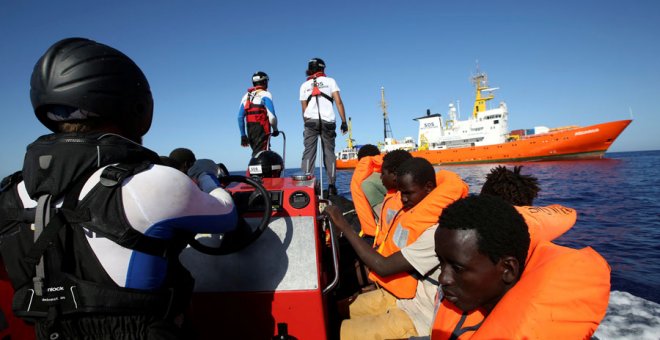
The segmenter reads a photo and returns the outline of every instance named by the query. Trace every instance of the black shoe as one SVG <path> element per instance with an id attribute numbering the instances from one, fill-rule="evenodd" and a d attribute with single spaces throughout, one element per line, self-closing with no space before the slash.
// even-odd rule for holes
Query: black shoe
<path id="1" fill-rule="evenodd" d="M 331 195 L 337 195 L 337 190 L 334 184 L 329 184 L 328 187 L 328 194 Z"/>

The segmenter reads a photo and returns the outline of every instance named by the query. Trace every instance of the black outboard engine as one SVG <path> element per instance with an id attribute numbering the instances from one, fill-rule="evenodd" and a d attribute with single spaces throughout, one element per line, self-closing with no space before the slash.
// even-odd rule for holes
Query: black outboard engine
<path id="1" fill-rule="evenodd" d="M 248 176 L 255 178 L 280 178 L 284 169 L 284 162 L 282 157 L 274 151 L 264 150 L 256 154 L 250 161 L 248 167 Z"/>

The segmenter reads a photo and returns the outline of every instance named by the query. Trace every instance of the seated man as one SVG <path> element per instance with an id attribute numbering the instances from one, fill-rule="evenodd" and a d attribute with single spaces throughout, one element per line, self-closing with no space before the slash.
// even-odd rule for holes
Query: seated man
<path id="1" fill-rule="evenodd" d="M 515 166 L 513 171 L 503 166 L 499 166 L 491 169 L 481 191 L 481 195 L 490 195 L 499 197 L 512 204 L 523 217 L 528 227 L 531 241 L 530 250 L 541 241 L 551 241 L 562 235 L 575 224 L 577 217 L 577 212 L 573 209 L 556 204 L 542 207 L 532 205 L 540 190 L 537 177 L 520 174 L 522 166 Z"/>
<path id="2" fill-rule="evenodd" d="M 387 188 L 381 179 L 382 167 L 387 157 L 390 168 L 396 168 L 404 161 L 412 157 L 407 151 L 399 150 L 393 151 L 382 157 L 377 147 L 373 145 L 367 144 L 358 150 L 358 163 L 353 173 L 350 187 L 354 205 L 360 222 L 360 236 L 363 237 L 368 244 L 373 244 L 374 238 L 379 220 L 383 202 L 389 190 L 396 193 L 396 187 Z"/>
<path id="3" fill-rule="evenodd" d="M 438 285 L 433 278 L 438 274 L 428 274 L 438 267 L 433 252 L 433 232 L 426 231 L 437 222 L 437 217 L 445 206 L 458 199 L 467 195 L 468 188 L 458 175 L 444 170 L 436 174 L 431 164 L 423 158 L 413 158 L 406 161 L 398 167 L 396 183 L 400 192 L 400 203 L 402 207 L 393 217 L 387 228 L 382 230 L 377 239 L 382 240 L 377 250 L 365 244 L 346 222 L 337 208 L 329 207 L 325 210 L 337 228 L 342 232 L 353 247 L 360 258 L 372 271 L 370 277 L 383 287 L 360 295 L 350 306 L 350 319 L 343 322 L 341 328 L 341 339 L 399 338 L 420 335 L 428 335 L 433 311 L 433 300 Z"/>
<path id="4" fill-rule="evenodd" d="M 559 246 L 543 240 L 527 254 L 530 246 L 530 234 L 523 218 L 514 207 L 500 198 L 488 195 L 468 197 L 457 201 L 446 208 L 440 217 L 435 237 L 435 251 L 441 264 L 439 302 L 430 339 L 520 339 L 524 338 L 547 339 L 568 339 L 589 338 L 606 312 L 609 295 L 609 267 L 603 258 L 590 248 L 577 250 Z"/>

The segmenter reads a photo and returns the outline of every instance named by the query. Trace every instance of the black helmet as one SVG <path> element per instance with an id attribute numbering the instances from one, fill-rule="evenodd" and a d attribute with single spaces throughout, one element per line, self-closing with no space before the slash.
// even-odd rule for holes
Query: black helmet
<path id="1" fill-rule="evenodd" d="M 140 69 L 131 59 L 121 52 L 109 46 L 83 38 L 70 38 L 61 40 L 50 47 L 35 65 L 31 79 L 30 97 L 36 115 L 40 122 L 52 131 L 57 133 L 57 122 L 47 117 L 49 111 L 63 108 L 78 109 L 115 121 L 118 125 L 126 128 L 128 132 L 143 136 L 150 128 L 153 111 L 153 100 L 148 81 Z"/>
<path id="2" fill-rule="evenodd" d="M 252 82 L 254 86 L 262 86 L 267 87 L 269 79 L 268 75 L 265 72 L 259 71 L 255 73 L 254 73 L 252 77 Z"/>
<path id="3" fill-rule="evenodd" d="M 325 63 L 322 59 L 318 58 L 314 58 L 308 61 L 308 67 L 307 71 L 308 75 L 311 75 L 315 73 L 324 71 L 325 67 L 326 67 Z"/>
<path id="4" fill-rule="evenodd" d="M 280 177 L 284 169 L 284 165 L 282 157 L 274 151 L 265 150 L 258 153 L 250 160 L 248 168 L 248 175 L 252 177 L 269 178 L 275 178 Z"/>

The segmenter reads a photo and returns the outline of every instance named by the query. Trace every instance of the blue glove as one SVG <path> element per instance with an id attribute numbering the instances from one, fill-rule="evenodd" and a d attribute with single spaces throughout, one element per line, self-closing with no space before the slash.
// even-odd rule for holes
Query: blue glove
<path id="1" fill-rule="evenodd" d="M 277 130 L 274 130 L 271 134 L 272 137 L 276 137 L 280 135 L 278 134 L 281 133 Z"/>
<path id="2" fill-rule="evenodd" d="M 220 186 L 220 183 L 218 179 L 218 171 L 219 167 L 213 160 L 207 159 L 198 159 L 190 168 L 188 171 L 188 176 L 197 182 L 197 184 L 202 191 L 209 193 Z"/>
<path id="3" fill-rule="evenodd" d="M 213 177 L 217 177 L 218 171 L 218 166 L 213 160 L 207 159 L 198 159 L 189 169 L 187 175 L 193 179 L 199 179 L 201 175 L 207 174 Z"/>

